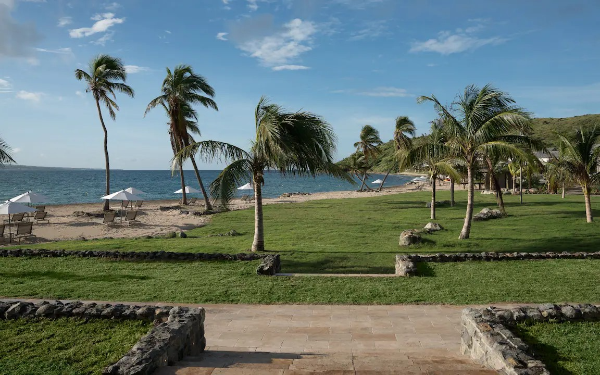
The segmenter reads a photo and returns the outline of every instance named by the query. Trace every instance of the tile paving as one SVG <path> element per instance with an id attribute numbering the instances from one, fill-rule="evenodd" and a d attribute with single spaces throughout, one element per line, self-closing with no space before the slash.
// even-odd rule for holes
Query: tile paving
<path id="1" fill-rule="evenodd" d="M 462 307 L 433 305 L 367 306 L 314 305 L 200 305 L 206 309 L 206 327 L 207 351 L 198 357 L 187 357 L 173 366 L 162 368 L 156 375 L 233 375 L 256 374 L 298 375 L 315 374 L 331 375 L 422 374 L 457 374 L 472 375 L 497 374 L 471 361 L 469 357 L 460 354 L 460 314 Z"/>

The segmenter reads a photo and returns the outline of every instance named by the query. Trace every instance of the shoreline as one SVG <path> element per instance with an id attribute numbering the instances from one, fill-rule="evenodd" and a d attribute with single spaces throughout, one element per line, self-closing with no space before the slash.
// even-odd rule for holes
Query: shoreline
<path id="1" fill-rule="evenodd" d="M 70 240 L 79 240 L 117 238 L 137 238 L 149 236 L 155 237 L 164 235 L 171 232 L 183 232 L 207 225 L 212 215 L 196 216 L 194 212 L 204 210 L 203 200 L 197 200 L 196 204 L 178 207 L 171 210 L 160 210 L 166 206 L 179 206 L 179 201 L 175 199 L 143 201 L 142 207 L 138 209 L 137 224 L 128 225 L 124 219 L 121 225 L 119 218 L 116 219 L 117 225 L 104 225 L 102 217 L 75 216 L 75 211 L 92 212 L 99 212 L 102 208 L 102 202 L 92 203 L 75 203 L 51 205 L 46 205 L 49 223 L 34 223 L 32 233 L 36 236 L 21 242 L 22 244 L 33 243 L 43 243 Z M 292 195 L 288 197 L 264 198 L 263 205 L 294 203 L 298 203 L 316 200 L 356 198 L 398 194 L 419 191 L 431 191 L 431 186 L 420 184 L 406 184 L 399 186 L 384 187 L 381 192 L 372 191 L 360 192 L 353 190 L 311 193 L 307 195 Z M 254 202 L 242 201 L 239 197 L 230 202 L 228 206 L 229 210 L 253 209 Z M 111 202 L 111 208 L 117 210 L 121 207 L 120 202 Z M 436 190 L 449 190 L 449 184 L 436 186 Z M 14 245 L 5 240 L 0 246 Z M 457 185 L 457 190 L 462 189 Z"/>

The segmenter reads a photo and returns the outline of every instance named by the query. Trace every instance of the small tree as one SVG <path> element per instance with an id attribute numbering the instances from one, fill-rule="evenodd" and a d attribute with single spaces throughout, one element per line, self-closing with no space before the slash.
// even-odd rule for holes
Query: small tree
<path id="1" fill-rule="evenodd" d="M 393 136 L 394 147 L 395 151 L 390 159 L 386 159 L 388 165 L 387 172 L 377 191 L 381 191 L 384 184 L 391 171 L 398 168 L 402 163 L 403 159 L 411 148 L 412 144 L 412 137 L 414 137 L 416 129 L 414 124 L 407 116 L 398 116 L 395 121 L 395 128 Z"/>
<path id="2" fill-rule="evenodd" d="M 379 153 L 380 152 L 379 147 L 382 143 L 379 134 L 378 130 L 369 125 L 364 125 L 360 133 L 360 140 L 354 144 L 354 147 L 363 154 L 364 158 L 366 164 L 370 164 Z M 364 186 L 367 190 L 371 189 L 366 184 L 367 174 L 365 170 L 359 191 L 362 191 Z"/>

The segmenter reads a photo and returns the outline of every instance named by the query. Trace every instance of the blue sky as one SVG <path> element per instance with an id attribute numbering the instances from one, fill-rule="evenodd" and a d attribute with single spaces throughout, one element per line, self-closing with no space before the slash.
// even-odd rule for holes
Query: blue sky
<path id="1" fill-rule="evenodd" d="M 518 104 L 540 117 L 565 117 L 600 112 L 600 1 L 540 1 L 404 0 L 120 0 L 116 2 L 97 0 L 0 0 L 0 136 L 13 147 L 15 160 L 24 165 L 103 168 L 102 131 L 92 97 L 85 92 L 85 85 L 73 77 L 75 68 L 85 68 L 92 57 L 102 52 L 122 58 L 129 71 L 127 83 L 135 89 L 136 98 L 116 97 L 121 108 L 115 121 L 107 120 L 112 169 L 168 169 L 171 155 L 164 112 L 157 108 L 144 118 L 145 105 L 159 94 L 166 67 L 188 63 L 214 87 L 219 111 L 198 108 L 203 139 L 221 140 L 247 148 L 254 133 L 253 110 L 262 94 L 291 110 L 305 109 L 323 116 L 334 128 L 338 137 L 338 159 L 350 154 L 363 124 L 375 125 L 384 140 L 390 140 L 396 116 L 408 116 L 416 123 L 419 133 L 426 132 L 436 115 L 430 103 L 416 104 L 417 96 L 434 94 L 447 104 L 469 84 L 483 85 L 489 82 L 512 95 Z M 217 169 L 222 165 L 202 163 L 202 169 Z"/>

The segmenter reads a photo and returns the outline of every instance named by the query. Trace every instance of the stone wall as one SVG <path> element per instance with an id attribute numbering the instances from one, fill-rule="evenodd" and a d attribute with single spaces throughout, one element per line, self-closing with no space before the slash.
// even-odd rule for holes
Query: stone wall
<path id="1" fill-rule="evenodd" d="M 397 254 L 395 266 L 396 270 L 396 275 L 403 276 L 408 276 L 415 275 L 417 271 L 416 263 L 423 262 L 453 262 L 476 261 L 499 261 L 522 260 L 537 260 L 560 259 L 600 259 L 600 252 L 562 252 L 560 253 L 554 252 L 510 253 L 488 252 L 480 253 L 449 253 L 427 254 Z"/>
<path id="2" fill-rule="evenodd" d="M 188 355 L 196 355 L 204 351 L 206 344 L 204 333 L 205 310 L 201 308 L 194 308 L 163 306 L 83 303 L 78 301 L 73 302 L 47 301 L 34 303 L 16 300 L 0 301 L 0 319 L 12 319 L 42 317 L 51 319 L 68 317 L 141 320 L 149 321 L 154 323 L 154 327 L 135 344 L 133 348 L 118 361 L 102 370 L 104 375 L 115 375 L 136 374 L 143 375 L 150 374 L 160 367 L 170 365 Z"/>
<path id="3" fill-rule="evenodd" d="M 600 307 L 588 304 L 584 305 L 565 305 L 546 304 L 537 306 L 527 306 L 510 309 L 501 309 L 493 307 L 481 309 L 467 308 L 463 310 L 461 321 L 462 326 L 461 347 L 461 353 L 469 355 L 476 361 L 489 368 L 508 375 L 550 375 L 543 362 L 532 357 L 530 347 L 514 334 L 510 329 L 520 322 L 542 322 L 555 321 L 560 322 L 581 320 L 592 321 L 600 321 Z"/>

